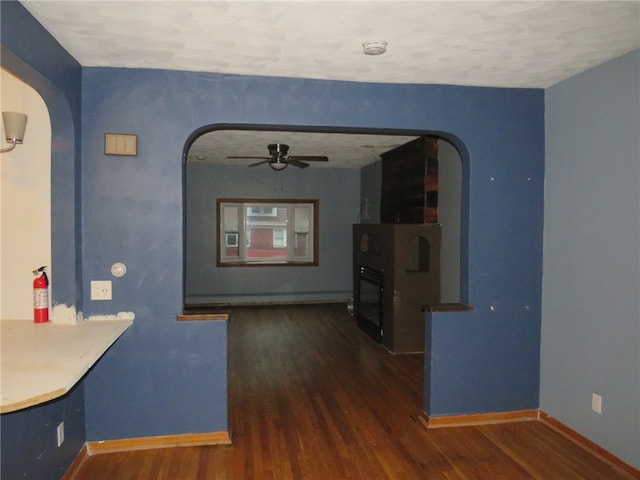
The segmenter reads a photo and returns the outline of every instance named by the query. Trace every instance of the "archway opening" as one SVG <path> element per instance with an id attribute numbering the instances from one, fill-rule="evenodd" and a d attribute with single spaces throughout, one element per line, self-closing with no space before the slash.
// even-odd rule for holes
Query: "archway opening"
<path id="1" fill-rule="evenodd" d="M 33 318 L 32 290 L 28 287 L 33 279 L 32 270 L 45 265 L 50 274 L 52 268 L 51 239 L 51 123 L 47 107 L 42 97 L 29 85 L 3 68 L 0 68 L 2 92 L 2 111 L 12 111 L 26 114 L 28 118 L 24 142 L 13 150 L 2 154 L 0 165 L 1 196 L 0 201 L 0 229 L 2 236 L 0 258 L 1 271 L 0 308 L 3 320 Z M 5 135 L 2 130 L 3 145 Z"/>
<path id="2" fill-rule="evenodd" d="M 350 226 L 355 223 L 379 223 L 381 168 L 380 153 L 423 135 L 437 135 L 440 153 L 439 192 L 439 222 L 443 227 L 443 297 L 442 302 L 454 303 L 467 301 L 467 254 L 468 170 L 465 166 L 464 148 L 456 137 L 422 131 L 324 128 L 223 124 L 205 126 L 195 131 L 186 142 L 184 152 L 184 265 L 183 300 L 185 309 L 215 307 L 240 304 L 285 303 L 323 301 L 344 301 L 351 296 L 350 272 L 330 263 L 350 260 L 335 255 L 336 250 L 350 249 Z M 300 198 L 324 196 L 320 210 L 334 216 L 331 229 L 322 228 L 320 248 L 329 253 L 321 256 L 320 268 L 310 272 L 314 287 L 298 282 L 285 284 L 280 281 L 282 270 L 271 268 L 241 272 L 216 267 L 216 216 L 214 206 L 217 198 Z M 287 168 L 283 171 L 274 171 L 266 165 L 250 166 L 268 157 L 267 145 L 275 143 L 290 143 L 290 153 L 297 155 L 328 155 L 329 161 L 320 165 L 314 163 L 308 168 Z M 344 172 L 339 183 L 335 183 L 336 172 Z M 340 215 L 337 210 L 348 211 L 351 215 Z M 341 275 L 342 281 L 335 282 L 336 275 Z M 353 159 L 360 155 L 359 164 Z"/>

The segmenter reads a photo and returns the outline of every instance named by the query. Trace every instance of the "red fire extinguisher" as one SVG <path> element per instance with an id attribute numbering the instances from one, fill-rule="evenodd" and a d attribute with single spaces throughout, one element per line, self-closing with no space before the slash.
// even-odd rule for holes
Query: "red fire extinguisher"
<path id="1" fill-rule="evenodd" d="M 32 272 L 36 277 L 33 283 L 34 315 L 34 323 L 45 323 L 49 321 L 49 308 L 48 291 L 49 281 L 46 272 L 46 266 L 43 266 Z"/>

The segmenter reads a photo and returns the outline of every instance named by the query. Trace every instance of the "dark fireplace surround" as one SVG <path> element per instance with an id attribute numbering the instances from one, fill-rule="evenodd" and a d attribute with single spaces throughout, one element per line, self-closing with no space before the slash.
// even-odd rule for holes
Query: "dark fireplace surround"
<path id="1" fill-rule="evenodd" d="M 375 340 L 394 353 L 424 352 L 424 321 L 422 307 L 426 305 L 438 305 L 440 301 L 440 258 L 441 230 L 437 217 L 438 171 L 438 138 L 425 136 L 388 152 L 382 155 L 382 172 L 380 224 L 357 224 L 353 226 L 353 266 L 354 314 L 360 327 Z"/>
<path id="2" fill-rule="evenodd" d="M 382 341 L 384 330 L 383 319 L 384 297 L 384 272 L 366 265 L 360 265 L 358 283 L 358 290 L 354 297 L 357 299 L 357 317 L 358 325 L 374 339 L 378 342 Z"/>

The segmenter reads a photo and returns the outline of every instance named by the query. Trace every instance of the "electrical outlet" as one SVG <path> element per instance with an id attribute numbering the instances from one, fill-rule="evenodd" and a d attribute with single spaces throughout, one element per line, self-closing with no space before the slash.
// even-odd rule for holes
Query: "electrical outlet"
<path id="1" fill-rule="evenodd" d="M 599 394 L 593 393 L 592 396 L 592 410 L 597 413 L 600 414 L 602 413 L 602 398 Z"/>
<path id="2" fill-rule="evenodd" d="M 58 425 L 57 430 L 57 447 L 59 447 L 63 444 L 64 440 L 64 422 L 62 422 Z"/>
<path id="3" fill-rule="evenodd" d="M 109 280 L 105 281 L 91 281 L 91 300 L 112 300 L 112 282 Z"/>

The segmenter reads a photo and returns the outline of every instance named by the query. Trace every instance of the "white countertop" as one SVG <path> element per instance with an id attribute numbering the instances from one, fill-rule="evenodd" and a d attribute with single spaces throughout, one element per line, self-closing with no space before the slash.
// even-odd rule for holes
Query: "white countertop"
<path id="1" fill-rule="evenodd" d="M 1 328 L 1 348 L 0 352 L 1 374 L 0 381 L 1 393 L 0 413 L 7 413 L 43 403 L 62 396 L 72 389 L 73 387 L 133 322 L 129 320 L 89 320 L 80 322 L 76 325 L 36 324 L 31 320 L 1 320 L 0 324 Z"/>

